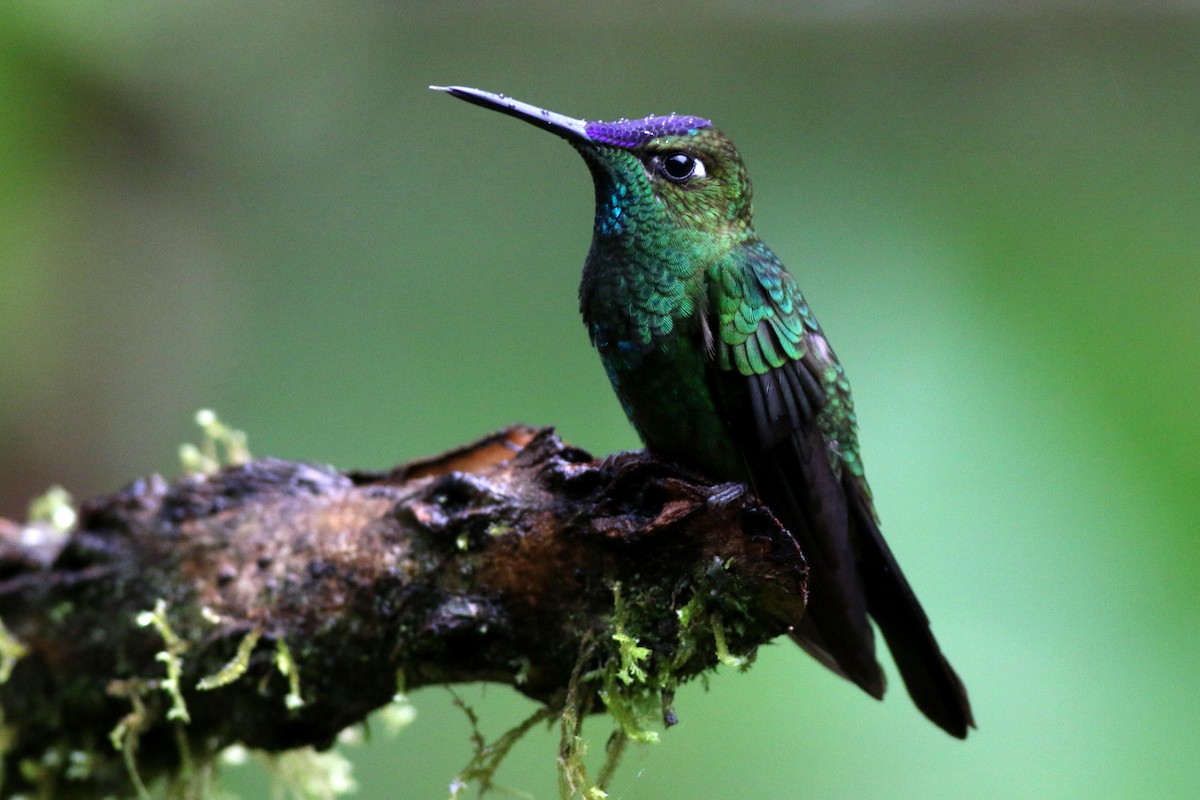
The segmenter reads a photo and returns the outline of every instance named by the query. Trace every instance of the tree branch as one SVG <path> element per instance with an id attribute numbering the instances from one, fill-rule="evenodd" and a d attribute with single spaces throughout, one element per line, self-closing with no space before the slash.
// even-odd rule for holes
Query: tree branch
<path id="1" fill-rule="evenodd" d="M 745 654 L 793 626 L 803 613 L 806 570 L 796 543 L 763 506 L 736 486 L 710 486 L 638 451 L 600 461 L 561 442 L 551 431 L 514 427 L 454 451 L 379 474 L 341 473 L 327 466 L 263 459 L 168 483 L 157 475 L 83 504 L 72 531 L 0 521 L 0 637 L 17 659 L 0 691 L 3 794 L 50 789 L 57 798 L 132 793 L 137 781 L 199 769 L 231 743 L 275 752 L 305 745 L 327 748 L 339 731 L 390 700 L 398 688 L 475 681 L 501 682 L 556 710 L 583 684 L 586 711 L 600 709 L 599 688 L 663 692 L 713 667 L 723 652 Z"/>

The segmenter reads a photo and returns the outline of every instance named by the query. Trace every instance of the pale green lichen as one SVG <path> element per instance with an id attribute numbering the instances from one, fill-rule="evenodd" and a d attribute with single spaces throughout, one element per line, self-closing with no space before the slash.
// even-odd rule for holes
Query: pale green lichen
<path id="1" fill-rule="evenodd" d="M 190 722 L 190 716 L 181 692 L 182 661 L 181 656 L 188 646 L 171 628 L 167 616 L 167 602 L 160 597 L 153 610 L 139 613 L 136 618 L 137 624 L 143 627 L 154 626 L 166 645 L 166 649 L 155 654 L 155 659 L 164 663 L 167 675 L 165 679 L 159 681 L 159 687 L 170 696 L 172 703 L 166 714 L 167 720 L 179 720 L 185 723 Z"/>
<path id="2" fill-rule="evenodd" d="M 249 666 L 251 653 L 259 640 L 262 632 L 260 628 L 256 626 L 247 633 L 239 643 L 236 653 L 220 670 L 201 679 L 197 684 L 196 688 L 201 691 L 206 691 L 225 686 L 235 681 L 245 673 Z"/>
<path id="3" fill-rule="evenodd" d="M 598 693 L 607 710 L 619 727 L 620 733 L 628 739 L 642 743 L 655 744 L 660 740 L 658 732 L 647 728 L 658 714 L 661 704 L 652 692 L 639 692 L 631 693 L 615 690 L 610 686 L 604 686 Z"/>
<path id="4" fill-rule="evenodd" d="M 232 766 L 240 766 L 246 764 L 250 758 L 251 751 L 241 744 L 233 744 L 223 749 L 218 753 L 217 758 L 220 763 Z"/>
<path id="5" fill-rule="evenodd" d="M 65 779 L 78 781 L 87 779 L 93 773 L 95 766 L 95 754 L 89 751 L 81 750 L 71 750 L 67 756 L 67 764 L 64 773 Z"/>
<path id="6" fill-rule="evenodd" d="M 220 625 L 226 621 L 224 617 L 213 609 L 206 605 L 200 605 L 200 616 L 207 622 L 214 625 Z"/>
<path id="7" fill-rule="evenodd" d="M 173 727 L 173 731 L 177 750 L 180 756 L 179 777 L 174 781 L 183 787 L 198 787 L 203 784 L 205 772 L 198 772 L 192 756 L 184 724 L 180 722 L 176 722 Z M 199 796 L 199 790 L 192 795 Z"/>
<path id="8" fill-rule="evenodd" d="M 510 662 L 514 669 L 513 676 L 513 682 L 515 686 L 522 686 L 528 682 L 532 665 L 531 660 L 526 656 L 522 655 L 515 658 Z"/>
<path id="9" fill-rule="evenodd" d="M 290 649 L 283 638 L 278 638 L 276 642 L 276 651 L 275 664 L 280 673 L 284 675 L 288 681 L 289 691 L 284 700 L 285 706 L 290 710 L 297 710 L 305 704 L 300 691 L 300 677 L 298 668 Z"/>
<path id="10" fill-rule="evenodd" d="M 394 736 L 414 722 L 417 715 L 416 709 L 406 695 L 397 693 L 389 704 L 380 709 L 375 715 L 388 735 Z"/>
<path id="11" fill-rule="evenodd" d="M 403 670 L 397 670 L 396 677 L 396 690 L 390 702 L 376 712 L 375 717 L 381 724 L 386 734 L 393 737 L 398 735 L 400 731 L 412 724 L 416 719 L 417 711 L 405 692 L 406 684 Z M 368 721 L 364 721 L 365 728 Z"/>
<path id="12" fill-rule="evenodd" d="M 149 800 L 150 796 L 137 768 L 136 753 L 140 736 L 148 725 L 146 709 L 140 695 L 145 688 L 143 681 L 121 681 L 116 688 L 109 691 L 129 698 L 133 707 L 132 711 L 120 720 L 110 733 L 109 738 L 112 745 L 122 756 L 129 777 L 140 800 Z"/>
<path id="13" fill-rule="evenodd" d="M 605 758 L 594 782 L 589 778 L 585 763 L 587 745 L 582 733 L 583 718 L 589 709 L 597 673 L 583 673 L 583 667 L 593 657 L 598 647 L 592 636 L 588 635 L 583 638 L 578 658 L 567 687 L 567 696 L 560 714 L 560 736 L 558 762 L 558 781 L 560 800 L 602 800 L 608 797 L 607 788 L 617 768 L 630 737 L 626 730 L 643 730 L 637 722 L 628 726 L 620 723 L 607 742 Z M 619 686 L 611 670 L 606 677 L 608 683 L 603 691 Z M 623 687 L 619 687 L 620 692 L 628 691 Z"/>
<path id="14" fill-rule="evenodd" d="M 42 495 L 34 499 L 28 507 L 27 518 L 28 522 L 32 524 L 41 523 L 49 526 L 59 533 L 64 533 L 71 530 L 75 525 L 77 517 L 71 496 L 63 487 L 55 485 L 51 487 Z"/>
<path id="15" fill-rule="evenodd" d="M 48 620 L 54 624 L 60 624 L 75 611 L 75 606 L 73 602 L 68 599 L 58 603 L 51 608 L 47 615 Z"/>
<path id="16" fill-rule="evenodd" d="M 490 537 L 499 537 L 507 535 L 513 532 L 514 528 L 510 524 L 502 522 L 491 522 L 486 529 L 486 535 Z"/>
<path id="17" fill-rule="evenodd" d="M 642 665 L 650 656 L 652 652 L 650 648 L 640 646 L 638 639 L 626 633 L 625 628 L 629 616 L 621 590 L 620 582 L 613 585 L 614 603 L 613 626 L 615 630 L 611 638 L 618 643 L 619 662 L 611 676 L 627 685 L 646 682 L 648 677 Z"/>
<path id="18" fill-rule="evenodd" d="M 111 745 L 122 755 L 128 775 L 138 797 L 147 800 L 150 795 L 137 767 L 136 755 L 141 735 L 149 728 L 152 722 L 143 697 L 153 691 L 165 691 L 172 702 L 164 717 L 174 723 L 172 731 L 179 756 L 179 767 L 176 776 L 171 779 L 167 797 L 198 798 L 211 796 L 209 788 L 213 777 L 213 765 L 207 758 L 198 766 L 193 758 L 185 728 L 191 719 L 182 694 L 181 684 L 183 669 L 182 655 L 188 648 L 188 643 L 177 634 L 170 625 L 166 600 L 160 598 L 153 609 L 136 614 L 135 621 L 141 627 L 154 627 L 166 647 L 154 655 L 155 659 L 164 663 L 167 677 L 158 679 L 138 678 L 111 681 L 108 694 L 128 699 L 132 706 L 131 712 L 125 715 L 109 733 Z M 82 763 L 74 767 L 81 769 L 89 765 Z"/>
<path id="19" fill-rule="evenodd" d="M 276 782 L 276 796 L 293 798 L 293 800 L 330 800 L 335 797 L 352 793 L 358 788 L 353 776 L 351 762 L 335 750 L 319 753 L 311 748 L 307 747 L 288 751 L 269 758 L 267 762 L 269 770 Z"/>
<path id="20" fill-rule="evenodd" d="M 614 611 L 612 621 L 614 632 L 611 637 L 618 645 L 617 658 L 606 667 L 583 677 L 587 679 L 599 677 L 601 681 L 599 695 L 609 713 L 617 723 L 621 734 L 629 740 L 655 744 L 659 739 L 657 732 L 647 729 L 646 725 L 653 717 L 658 706 L 655 700 L 657 693 L 673 683 L 668 672 L 661 670 L 659 675 L 651 676 L 644 667 L 653 651 L 649 648 L 640 645 L 639 640 L 626 632 L 630 613 L 618 582 L 613 585 L 614 599 Z"/>
<path id="21" fill-rule="evenodd" d="M 28 648 L 15 637 L 11 633 L 0 618 L 0 685 L 8 681 L 18 661 L 28 653 Z"/>
<path id="22" fill-rule="evenodd" d="M 95 765 L 93 754 L 79 750 L 70 750 L 61 744 L 53 744 L 41 753 L 40 758 L 26 758 L 19 761 L 18 768 L 21 778 L 35 788 L 34 794 L 4 794 L 10 800 L 32 800 L 36 798 L 52 798 L 58 795 L 63 778 L 70 781 L 85 780 L 90 776 Z M 0 780 L 0 787 L 6 785 Z"/>
<path id="23" fill-rule="evenodd" d="M 751 662 L 750 658 L 743 656 L 736 656 L 731 654 L 728 648 L 723 627 L 719 615 L 714 615 L 710 621 L 716 649 L 716 654 L 720 663 L 743 670 L 747 669 Z"/>
<path id="24" fill-rule="evenodd" d="M 474 747 L 474 756 L 449 785 L 449 800 L 459 800 L 472 784 L 478 785 L 480 795 L 495 787 L 495 773 L 512 748 L 530 729 L 553 716 L 553 709 L 543 707 L 495 740 L 489 743 L 480 731 L 478 717 L 472 708 L 451 690 L 454 703 L 462 710 L 467 717 L 472 729 L 471 737 Z"/>
<path id="25" fill-rule="evenodd" d="M 582 668 L 595 652 L 595 644 L 590 636 L 585 636 L 568 687 L 567 697 L 560 715 L 560 735 L 558 765 L 558 784 L 560 800 L 579 798 L 583 800 L 601 800 L 607 797 L 606 787 L 616 769 L 628 738 L 620 726 L 610 738 L 606 759 L 595 782 L 589 780 L 584 759 L 587 753 L 586 741 L 582 735 L 582 724 L 592 690 L 588 675 L 583 675 Z"/>
<path id="26" fill-rule="evenodd" d="M 196 413 L 195 422 L 202 429 L 203 437 L 199 446 L 187 442 L 179 447 L 179 457 L 185 474 L 198 475 L 212 474 L 223 466 L 244 464 L 251 460 L 245 432 L 233 428 L 220 421 L 215 412 L 209 409 L 202 409 Z"/>

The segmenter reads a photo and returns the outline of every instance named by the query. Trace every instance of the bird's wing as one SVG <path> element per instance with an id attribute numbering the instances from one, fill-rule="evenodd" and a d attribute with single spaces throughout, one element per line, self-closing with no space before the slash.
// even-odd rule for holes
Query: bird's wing
<path id="1" fill-rule="evenodd" d="M 708 318 L 711 334 L 713 382 L 719 409 L 736 436 L 752 487 L 797 538 L 810 565 L 809 609 L 796 632 L 796 638 L 813 656 L 878 698 L 884 692 L 884 677 L 874 656 L 874 636 L 867 619 L 866 595 L 857 568 L 838 442 L 825 436 L 842 397 L 837 381 L 837 363 L 791 276 L 767 247 L 756 244 L 737 247 L 710 268 Z"/>
<path id="2" fill-rule="evenodd" d="M 973 723 L 964 687 L 941 652 L 918 600 L 881 535 L 859 457 L 853 405 L 843 371 L 790 274 L 764 244 L 750 244 L 734 249 L 710 269 L 706 329 L 712 356 L 713 383 L 720 410 L 737 437 L 752 487 L 796 537 L 810 564 L 809 606 L 793 636 L 811 655 L 879 698 L 886 684 L 874 654 L 874 640 L 867 613 L 879 624 L 911 696 L 924 713 L 951 734 L 962 737 Z"/>

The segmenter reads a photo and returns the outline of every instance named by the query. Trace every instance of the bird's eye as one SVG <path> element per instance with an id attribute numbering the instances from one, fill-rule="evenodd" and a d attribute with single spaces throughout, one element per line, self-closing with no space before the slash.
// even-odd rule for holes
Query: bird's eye
<path id="1" fill-rule="evenodd" d="M 692 156 L 682 152 L 677 152 L 666 156 L 661 160 L 660 165 L 661 172 L 670 180 L 674 182 L 683 182 L 690 178 L 705 177 L 706 171 L 703 162 Z"/>

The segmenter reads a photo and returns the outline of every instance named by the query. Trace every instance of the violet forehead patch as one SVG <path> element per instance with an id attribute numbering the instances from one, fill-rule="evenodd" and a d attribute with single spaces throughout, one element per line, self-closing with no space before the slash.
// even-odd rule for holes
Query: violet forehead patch
<path id="1" fill-rule="evenodd" d="M 709 120 L 693 116 L 672 115 L 666 116 L 649 117 L 631 120 L 624 119 L 611 122 L 587 122 L 585 129 L 587 136 L 594 142 L 620 147 L 635 147 L 644 144 L 652 139 L 665 136 L 695 135 L 699 129 L 712 126 Z"/>

